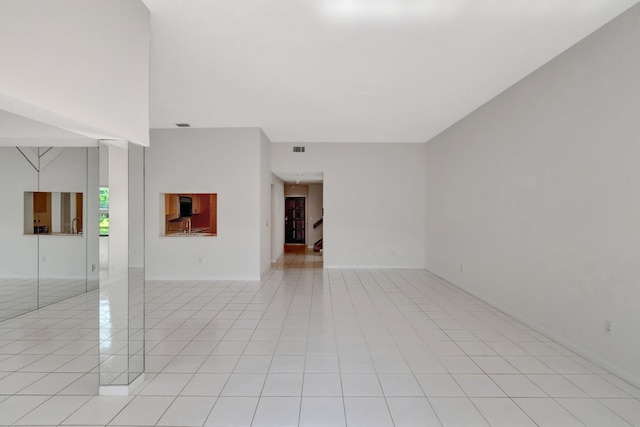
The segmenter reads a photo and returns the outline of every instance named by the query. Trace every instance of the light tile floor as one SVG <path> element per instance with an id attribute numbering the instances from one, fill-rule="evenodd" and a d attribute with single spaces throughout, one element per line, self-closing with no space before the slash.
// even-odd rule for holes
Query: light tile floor
<path id="1" fill-rule="evenodd" d="M 146 380 L 131 397 L 97 396 L 97 292 L 78 296 L 0 324 L 0 425 L 127 426 L 396 426 L 619 426 L 640 425 L 640 390 L 496 310 L 422 270 L 322 270 L 319 254 L 289 253 L 262 283 L 239 281 L 149 282 L 147 288 Z"/>

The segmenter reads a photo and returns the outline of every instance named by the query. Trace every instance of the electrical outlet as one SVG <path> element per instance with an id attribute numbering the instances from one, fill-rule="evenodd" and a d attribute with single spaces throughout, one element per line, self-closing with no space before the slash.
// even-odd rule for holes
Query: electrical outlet
<path id="1" fill-rule="evenodd" d="M 605 333 L 610 334 L 611 334 L 612 328 L 612 323 L 610 320 L 606 320 L 604 323 L 604 329 Z"/>
<path id="2" fill-rule="evenodd" d="M 202 264 L 202 258 L 198 258 L 197 262 L 199 263 L 197 264 Z"/>

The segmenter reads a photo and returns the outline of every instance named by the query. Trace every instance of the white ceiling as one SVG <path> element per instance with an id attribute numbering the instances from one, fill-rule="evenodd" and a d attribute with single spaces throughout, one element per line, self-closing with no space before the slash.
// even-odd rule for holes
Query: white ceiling
<path id="1" fill-rule="evenodd" d="M 152 24 L 151 79 L 151 128 L 169 128 L 180 122 L 190 123 L 194 127 L 261 127 L 273 142 L 425 142 L 639 1 L 634 0 L 227 0 L 143 0 L 151 10 Z"/>

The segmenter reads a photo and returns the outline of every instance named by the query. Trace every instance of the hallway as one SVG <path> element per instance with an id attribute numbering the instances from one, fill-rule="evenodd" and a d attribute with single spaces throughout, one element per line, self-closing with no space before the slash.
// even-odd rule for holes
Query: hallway
<path id="1" fill-rule="evenodd" d="M 294 244 L 284 244 L 284 256 L 273 268 L 278 270 L 301 269 L 323 269 L 323 259 L 322 252 L 315 252 L 306 245 Z"/>
<path id="2" fill-rule="evenodd" d="M 0 425 L 237 426 L 490 426 L 617 426 L 640 425 L 640 391 L 507 316 L 423 270 L 324 270 L 314 267 L 322 261 L 318 253 L 288 253 L 262 282 L 232 281 L 151 281 L 146 286 L 146 380 L 131 397 L 97 396 L 97 292 L 82 295 L 0 324 Z"/>

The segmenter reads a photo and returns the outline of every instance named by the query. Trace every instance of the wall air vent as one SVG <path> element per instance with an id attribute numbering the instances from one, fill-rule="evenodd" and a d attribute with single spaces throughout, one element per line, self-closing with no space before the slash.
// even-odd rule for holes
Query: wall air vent
<path id="1" fill-rule="evenodd" d="M 305 152 L 305 147 L 303 146 L 294 146 L 293 148 L 293 152 Z"/>

